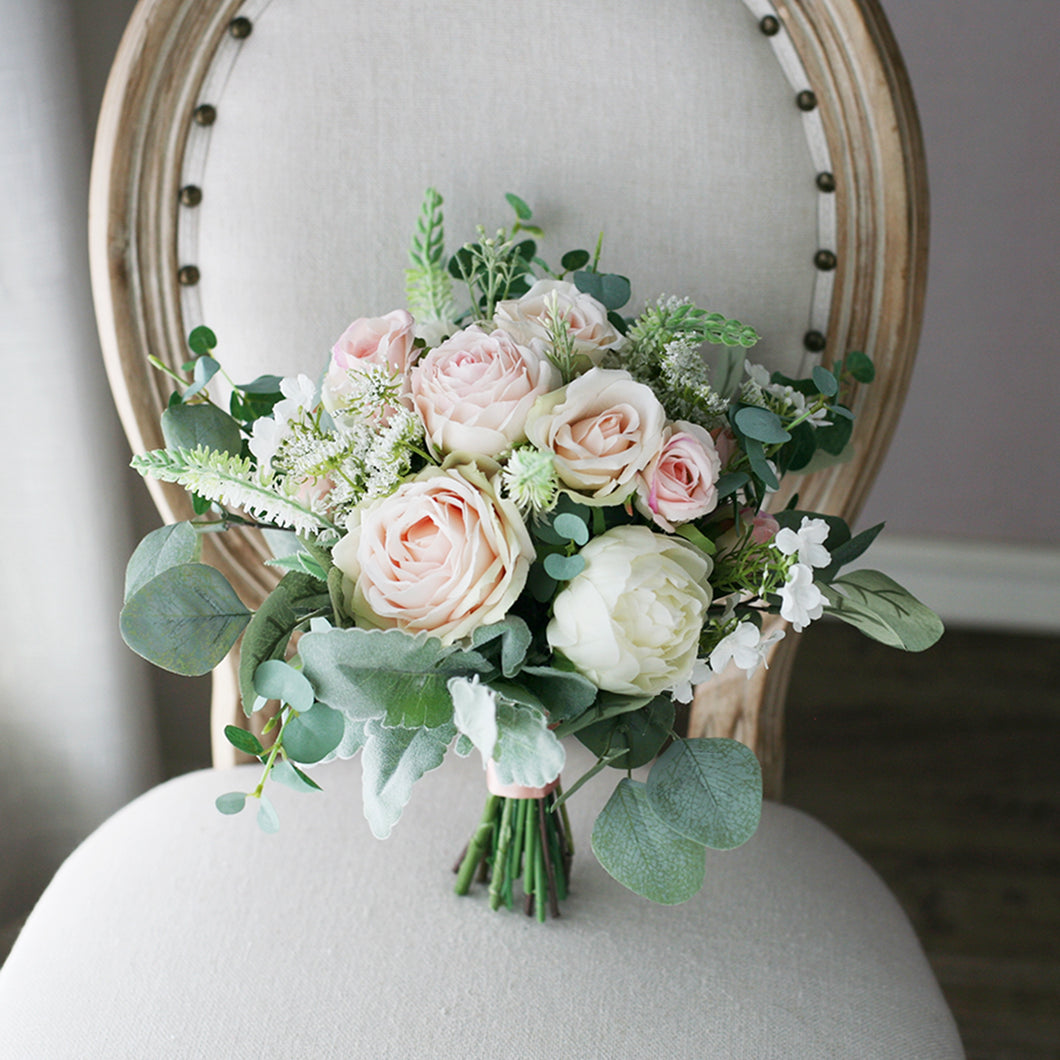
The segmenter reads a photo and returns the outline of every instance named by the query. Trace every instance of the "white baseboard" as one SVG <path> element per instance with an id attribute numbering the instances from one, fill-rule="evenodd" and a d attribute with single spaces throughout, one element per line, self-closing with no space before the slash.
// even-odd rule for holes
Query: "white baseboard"
<path id="1" fill-rule="evenodd" d="M 1060 633 L 1060 548 L 898 536 L 890 537 L 885 532 L 853 567 L 862 566 L 882 570 L 939 613 L 947 624 L 1039 633 Z"/>

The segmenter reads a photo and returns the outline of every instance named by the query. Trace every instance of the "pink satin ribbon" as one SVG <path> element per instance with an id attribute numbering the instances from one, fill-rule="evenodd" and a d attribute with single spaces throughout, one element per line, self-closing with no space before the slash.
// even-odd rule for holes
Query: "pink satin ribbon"
<path id="1" fill-rule="evenodd" d="M 486 769 L 486 776 L 487 788 L 490 794 L 504 798 L 523 799 L 543 798 L 555 791 L 559 784 L 559 776 L 554 780 L 544 787 L 537 788 L 527 787 L 512 784 L 508 785 L 499 782 L 493 760 L 487 762 Z"/>

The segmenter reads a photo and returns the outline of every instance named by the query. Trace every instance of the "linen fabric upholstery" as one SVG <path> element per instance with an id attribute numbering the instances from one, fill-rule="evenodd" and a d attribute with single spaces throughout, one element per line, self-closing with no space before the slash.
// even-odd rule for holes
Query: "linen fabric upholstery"
<path id="1" fill-rule="evenodd" d="M 453 758 L 421 781 L 389 841 L 373 839 L 361 814 L 358 764 L 345 763 L 317 771 L 324 794 L 274 793 L 283 826 L 275 837 L 261 834 L 250 817 L 222 818 L 211 805 L 218 793 L 256 784 L 257 767 L 193 773 L 161 785 L 117 814 L 73 853 L 35 909 L 0 974 L 0 1042 L 22 1060 L 212 1057 L 416 1058 L 421 1057 L 716 1057 L 731 1060 L 826 1060 L 830 1058 L 941 1060 L 963 1056 L 954 1024 L 910 925 L 876 874 L 830 831 L 796 810 L 768 802 L 756 837 L 736 851 L 710 854 L 705 887 L 686 905 L 664 908 L 637 897 L 607 876 L 588 849 L 592 821 L 618 778 L 609 770 L 570 799 L 576 849 L 571 892 L 560 919 L 542 925 L 518 912 L 491 912 L 480 884 L 468 898 L 453 895 L 450 866 L 478 820 L 486 791 L 478 754 L 462 761 Z M 568 743 L 568 782 L 592 762 L 585 750 Z"/>

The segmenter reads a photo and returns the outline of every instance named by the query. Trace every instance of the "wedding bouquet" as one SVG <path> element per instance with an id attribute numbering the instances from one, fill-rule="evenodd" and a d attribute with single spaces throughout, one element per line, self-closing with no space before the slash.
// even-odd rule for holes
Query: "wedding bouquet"
<path id="1" fill-rule="evenodd" d="M 688 702 L 694 686 L 734 665 L 751 675 L 783 632 L 783 621 L 764 633 L 763 617 L 777 614 L 797 631 L 827 612 L 894 646 L 920 651 L 942 633 L 935 615 L 878 571 L 838 572 L 869 546 L 881 527 L 853 535 L 842 519 L 789 507 L 771 514 L 764 507 L 784 476 L 841 456 L 851 436 L 850 386 L 871 382 L 875 369 L 860 352 L 798 381 L 768 372 L 745 359 L 758 337 L 752 328 L 679 298 L 661 297 L 635 317 L 620 315 L 631 294 L 627 278 L 600 270 L 600 249 L 568 251 L 554 270 L 539 257 L 530 207 L 512 194 L 513 224 L 445 255 L 441 197 L 429 190 L 421 211 L 407 273 L 408 308 L 354 321 L 336 343 L 319 379 L 265 376 L 237 386 L 222 372 L 208 328 L 193 330 L 185 378 L 155 362 L 179 384 L 161 420 L 167 448 L 134 457 L 135 469 L 190 491 L 195 518 L 150 533 L 130 560 L 120 627 L 129 646 L 159 666 L 184 674 L 207 673 L 241 640 L 239 674 L 244 712 L 269 716 L 256 730 L 227 727 L 229 741 L 264 764 L 257 787 L 217 798 L 222 813 L 237 813 L 255 799 L 261 828 L 275 832 L 279 819 L 264 790 L 268 779 L 308 792 L 319 788 L 308 767 L 361 753 L 365 815 L 375 836 L 388 836 L 422 774 L 439 766 L 448 752 L 479 753 L 487 767 L 487 808 L 458 865 L 457 890 L 466 893 L 476 875 L 490 881 L 491 905 L 512 907 L 517 880 L 539 918 L 567 892 L 571 846 L 564 802 L 584 780 L 610 766 L 625 773 L 592 829 L 593 852 L 620 883 L 660 903 L 683 902 L 702 885 L 706 848 L 734 848 L 755 832 L 761 805 L 761 775 L 752 751 L 732 739 L 688 739 L 675 730 L 675 702 Z M 264 531 L 279 581 L 253 614 L 219 571 L 200 561 L 203 535 L 247 526 Z M 569 734 L 596 753 L 596 766 L 563 793 L 558 785 Z M 456 311 L 453 281 L 467 287 L 469 308 Z M 651 761 L 646 781 L 630 774 Z"/>

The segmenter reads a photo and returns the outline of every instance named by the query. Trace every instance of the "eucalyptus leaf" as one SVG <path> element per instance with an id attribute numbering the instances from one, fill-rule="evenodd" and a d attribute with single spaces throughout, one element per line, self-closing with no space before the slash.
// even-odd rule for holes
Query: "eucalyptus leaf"
<path id="1" fill-rule="evenodd" d="M 322 790 L 318 784 L 290 762 L 282 759 L 277 759 L 274 763 L 270 775 L 271 779 L 295 791 L 302 793 Z"/>
<path id="2" fill-rule="evenodd" d="M 733 422 L 740 432 L 747 437 L 766 444 L 783 444 L 792 438 L 775 413 L 767 409 L 754 406 L 744 406 L 735 413 Z"/>
<path id="3" fill-rule="evenodd" d="M 833 397 L 838 391 L 838 383 L 834 374 L 826 368 L 817 364 L 812 370 L 812 379 L 819 392 L 826 397 Z"/>
<path id="4" fill-rule="evenodd" d="M 208 327 L 203 324 L 192 329 L 188 336 L 188 348 L 197 355 L 209 354 L 217 345 L 217 338 L 214 332 Z"/>
<path id="5" fill-rule="evenodd" d="M 659 696 L 640 708 L 580 729 L 576 734 L 578 739 L 598 757 L 608 757 L 615 768 L 624 770 L 637 768 L 653 759 L 669 737 L 675 720 L 675 708 L 670 696 Z"/>
<path id="6" fill-rule="evenodd" d="M 203 390 L 220 369 L 220 364 L 211 356 L 206 355 L 198 357 L 194 364 L 193 383 L 183 392 L 183 398 L 185 402 Z"/>
<path id="7" fill-rule="evenodd" d="M 263 794 L 258 797 L 260 802 L 257 818 L 257 822 L 262 831 L 268 834 L 275 834 L 280 829 L 280 823 L 278 813 L 266 796 Z"/>
<path id="8" fill-rule="evenodd" d="M 601 273 L 586 271 L 576 271 L 573 275 L 573 281 L 580 291 L 588 294 L 599 302 L 608 310 L 619 310 L 630 300 L 631 288 L 629 279 L 617 274 Z"/>
<path id="9" fill-rule="evenodd" d="M 861 569 L 849 573 L 820 588 L 828 600 L 826 612 L 850 624 L 873 639 L 890 646 L 914 652 L 926 650 L 939 640 L 944 630 L 942 622 L 936 614 L 895 581 L 875 570 Z"/>
<path id="10" fill-rule="evenodd" d="M 212 404 L 203 403 L 199 404 L 181 404 L 166 409 L 161 415 L 161 425 L 167 448 L 193 450 L 200 448 L 237 455 L 242 451 L 242 435 L 238 423 L 229 415 Z"/>
<path id="11" fill-rule="evenodd" d="M 863 383 L 871 383 L 875 378 L 875 368 L 871 359 L 864 353 L 860 351 L 852 351 L 845 356 L 844 365 L 856 381 Z"/>
<path id="12" fill-rule="evenodd" d="M 658 903 L 670 905 L 686 901 L 699 891 L 705 878 L 706 847 L 682 836 L 666 825 L 653 810 L 644 783 L 627 778 L 620 781 L 595 823 L 591 839 L 592 849 L 603 868 L 622 885 L 640 895 Z"/>
<path id="13" fill-rule="evenodd" d="M 259 665 L 267 660 L 283 658 L 292 635 L 308 614 L 329 607 L 330 598 L 323 585 L 318 579 L 300 572 L 288 572 L 265 599 L 250 621 L 242 640 L 240 652 L 239 681 L 244 713 L 251 714 L 257 694 L 254 687 L 254 675 Z"/>
<path id="14" fill-rule="evenodd" d="M 434 730 L 384 727 L 379 720 L 371 720 L 366 727 L 367 739 L 362 755 L 362 788 L 364 812 L 373 833 L 378 838 L 387 838 L 409 799 L 415 782 L 442 763 L 448 746 L 455 734 L 455 729 L 451 724 Z"/>
<path id="15" fill-rule="evenodd" d="M 256 736 L 252 733 L 232 725 L 225 725 L 224 734 L 229 743 L 238 750 L 253 757 L 259 757 L 263 752 L 263 746 Z"/>
<path id="16" fill-rule="evenodd" d="M 532 216 L 532 211 L 528 204 L 520 197 L 512 193 L 506 193 L 505 198 L 515 212 L 517 217 L 520 222 L 529 220 Z"/>
<path id="17" fill-rule="evenodd" d="M 760 818 L 762 801 L 762 779 L 760 766 L 753 752 L 741 742 L 725 738 L 677 739 L 653 765 L 647 781 L 647 794 L 653 810 L 674 830 L 697 843 L 719 850 L 732 849 L 747 841 L 755 832 Z"/>
<path id="18" fill-rule="evenodd" d="M 863 531 L 837 547 L 831 549 L 831 563 L 828 569 L 817 576 L 825 580 L 831 580 L 831 576 L 841 567 L 860 557 L 871 545 L 886 525 L 882 522 Z"/>
<path id="19" fill-rule="evenodd" d="M 245 806 L 247 795 L 242 792 L 234 791 L 219 795 L 215 801 L 215 806 L 221 814 L 232 815 L 237 814 L 242 811 Z"/>
<path id="20" fill-rule="evenodd" d="M 779 489 L 779 482 L 765 455 L 762 443 L 755 439 L 745 437 L 744 446 L 752 470 L 756 477 L 769 488 L 775 490 Z"/>
<path id="21" fill-rule="evenodd" d="M 560 262 L 562 269 L 566 272 L 573 272 L 584 268 L 591 260 L 591 256 L 588 251 L 581 249 L 567 251 L 562 257 Z"/>
<path id="22" fill-rule="evenodd" d="M 558 515 L 553 523 L 553 529 L 561 538 L 572 541 L 579 546 L 583 546 L 589 542 L 589 528 L 581 517 L 570 512 L 565 512 Z"/>
<path id="23" fill-rule="evenodd" d="M 289 757 L 296 762 L 310 764 L 318 762 L 337 748 L 345 733 L 345 718 L 341 713 L 323 704 L 317 703 L 311 709 L 292 718 L 283 728 L 283 746 Z"/>
<path id="24" fill-rule="evenodd" d="M 189 522 L 177 522 L 157 529 L 146 535 L 132 554 L 126 568 L 124 598 L 125 602 L 148 582 L 164 570 L 179 565 L 198 562 L 201 557 L 201 538 Z"/>
<path id="25" fill-rule="evenodd" d="M 278 700 L 282 703 L 288 704 L 300 713 L 308 712 L 314 705 L 314 691 L 309 681 L 304 675 L 289 664 L 281 660 L 271 659 L 263 662 L 256 668 L 253 678 L 253 686 L 257 695 L 268 700 Z"/>
<path id="26" fill-rule="evenodd" d="M 557 582 L 570 581 L 585 569 L 586 561 L 582 556 L 577 554 L 569 556 L 558 553 L 549 553 L 543 560 L 544 569 L 548 576 Z"/>
<path id="27" fill-rule="evenodd" d="M 126 644 L 135 652 L 161 668 L 188 676 L 198 676 L 209 672 L 224 659 L 250 620 L 250 613 L 221 573 L 213 567 L 198 562 L 168 568 L 137 590 L 124 605 L 120 618 L 120 629 Z"/>
<path id="28" fill-rule="evenodd" d="M 580 717 L 594 704 L 599 690 L 589 679 L 574 671 L 567 671 L 545 666 L 525 666 L 519 674 L 519 681 L 534 693 L 547 707 L 550 723 L 559 723 Z"/>

